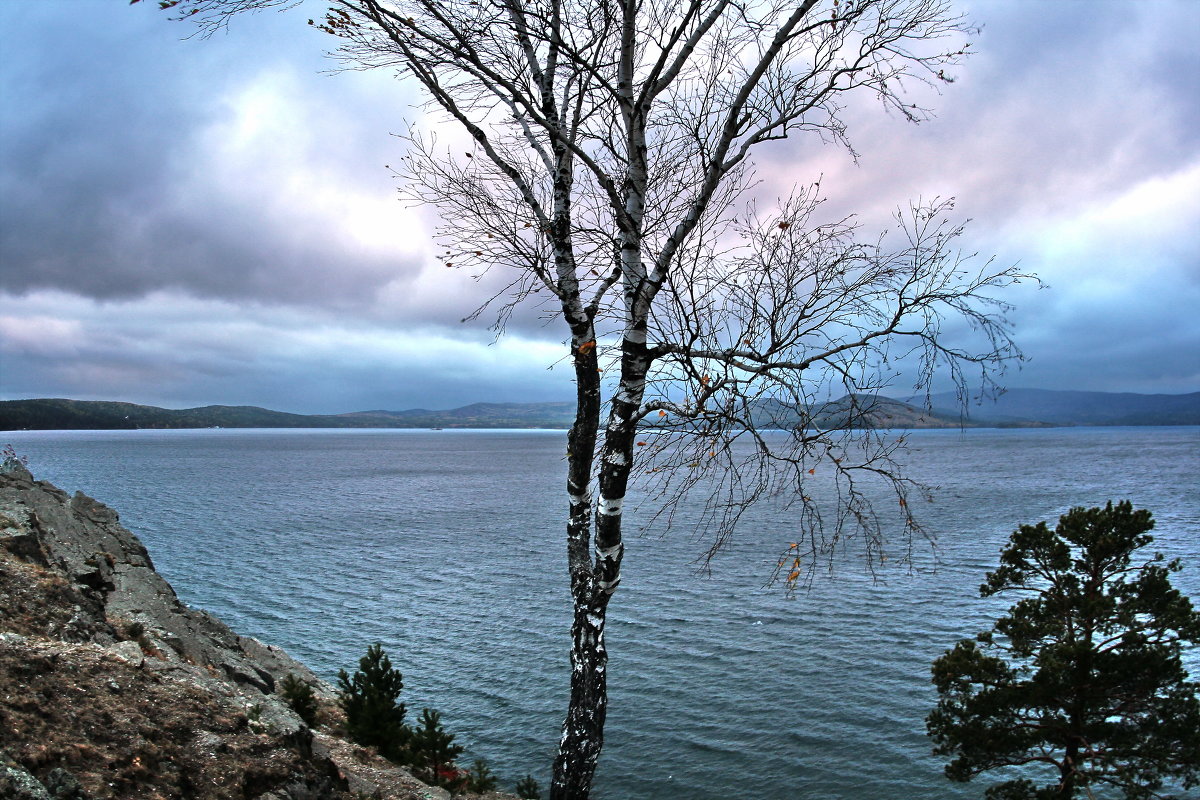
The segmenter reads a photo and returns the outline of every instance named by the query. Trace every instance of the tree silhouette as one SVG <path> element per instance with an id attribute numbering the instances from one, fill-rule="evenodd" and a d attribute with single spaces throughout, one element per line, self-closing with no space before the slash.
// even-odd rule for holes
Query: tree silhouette
<path id="1" fill-rule="evenodd" d="M 933 663 L 933 678 L 941 699 L 927 719 L 936 754 L 953 756 L 945 772 L 954 781 L 968 781 L 984 772 L 1010 767 L 1013 778 L 987 789 L 987 798 L 1014 800 L 1113 796 L 1103 792 L 1120 791 L 1129 800 L 1161 797 L 1166 779 L 1193 788 L 1200 780 L 1200 702 L 1181 660 L 1184 643 L 1200 643 L 1200 617 L 1187 598 L 1171 586 L 1169 575 L 1181 568 L 1177 560 L 1165 564 L 1161 553 L 1138 562 L 1139 550 L 1151 544 L 1152 515 L 1125 502 L 1098 508 L 1073 508 L 1052 532 L 1044 522 L 1019 527 L 1002 553 L 998 570 L 988 574 L 981 596 L 1013 592 L 1023 597 L 987 632 L 961 642 Z"/>

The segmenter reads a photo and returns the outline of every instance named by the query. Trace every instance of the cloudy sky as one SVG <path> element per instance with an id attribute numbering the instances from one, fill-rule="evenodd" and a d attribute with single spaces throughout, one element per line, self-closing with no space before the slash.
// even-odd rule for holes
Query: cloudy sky
<path id="1" fill-rule="evenodd" d="M 182 39 L 189 31 L 147 2 L 131 7 L 123 0 L 0 0 L 0 399 L 50 396 L 122 400 L 174 407 L 215 403 L 260 405 L 297 412 L 450 407 L 476 401 L 569 400 L 571 387 L 557 328 L 523 324 L 495 342 L 485 324 L 460 323 L 485 287 L 435 261 L 430 235 L 434 212 L 401 204 L 386 166 L 404 153 L 396 133 L 420 118 L 416 90 L 384 73 L 327 73 L 326 37 L 304 24 L 314 11 L 250 16 L 213 40 Z M 1200 390 L 1200 7 L 1195 1 L 963 0 L 959 7 L 984 28 L 956 82 L 932 100 L 937 119 L 915 127 L 866 103 L 848 111 L 858 163 L 840 150 L 787 144 L 759 156 L 768 192 L 820 176 L 832 204 L 874 221 L 913 197 L 956 196 L 958 212 L 972 219 L 966 246 L 1037 273 L 1051 288 L 1012 292 L 1019 342 L 1031 360 L 1007 384 L 1039 388 L 1178 393 Z"/>

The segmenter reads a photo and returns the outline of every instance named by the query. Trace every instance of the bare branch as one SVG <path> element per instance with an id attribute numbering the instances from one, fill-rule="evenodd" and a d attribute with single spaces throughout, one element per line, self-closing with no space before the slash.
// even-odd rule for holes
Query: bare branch
<path id="1" fill-rule="evenodd" d="M 712 558 L 755 502 L 777 497 L 794 525 L 773 574 L 794 589 L 857 533 L 871 569 L 908 558 L 921 529 L 909 502 L 926 491 L 900 468 L 904 437 L 886 431 L 890 406 L 879 394 L 906 375 L 926 394 L 936 374 L 947 373 L 965 397 L 968 370 L 978 370 L 981 384 L 1019 357 L 998 291 L 1029 277 L 958 252 L 964 225 L 950 221 L 949 202 L 918 203 L 898 216 L 894 232 L 867 238 L 853 219 L 820 220 L 817 187 L 798 192 L 770 214 L 738 213 L 753 182 L 752 153 L 764 142 L 803 135 L 851 149 L 841 107 L 848 93 L 872 93 L 885 108 L 915 122 L 928 116 L 907 89 L 950 81 L 945 71 L 964 57 L 971 29 L 940 0 L 333 0 L 325 18 L 311 23 L 337 38 L 336 58 L 349 69 L 387 68 L 423 86 L 431 115 L 462 127 L 475 143 L 463 154 L 440 151 L 432 138 L 411 133 L 399 175 L 410 199 L 438 207 L 444 264 L 476 274 L 505 269 L 505 290 L 483 305 L 496 310 L 499 331 L 518 302 L 540 303 L 560 319 L 575 376 L 577 415 L 568 437 L 566 541 L 573 602 L 572 693 L 552 789 L 554 800 L 586 798 L 599 752 L 606 699 L 603 632 L 607 604 L 621 581 L 625 497 L 633 483 L 649 487 L 647 523 L 668 528 L 688 511 Z M 287 6 L 290 0 L 182 0 L 175 8 L 210 35 L 237 13 Z"/>

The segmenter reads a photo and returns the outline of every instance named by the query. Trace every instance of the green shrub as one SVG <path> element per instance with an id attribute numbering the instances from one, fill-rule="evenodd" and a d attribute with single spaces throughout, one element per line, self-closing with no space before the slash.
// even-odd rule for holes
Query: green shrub
<path id="1" fill-rule="evenodd" d="M 463 791 L 482 792 L 495 790 L 497 782 L 484 761 L 479 758 L 469 770 L 460 769 L 455 762 L 464 749 L 454 743 L 454 735 L 444 730 L 438 710 L 424 708 L 416 726 L 410 727 L 404 724 L 406 708 L 398 699 L 403 687 L 402 674 L 392 666 L 380 643 L 370 646 L 353 676 L 341 669 L 337 683 L 342 692 L 339 703 L 346 714 L 348 738 L 358 743 L 376 748 L 380 754 L 392 761 L 410 767 L 414 775 L 429 784 L 444 787 L 455 793 Z M 286 699 L 296 692 L 312 694 L 312 688 L 288 675 L 282 691 Z"/>
<path id="2" fill-rule="evenodd" d="M 319 707 L 312 685 L 290 674 L 281 681 L 280 695 L 293 711 L 310 727 L 316 727 Z"/>

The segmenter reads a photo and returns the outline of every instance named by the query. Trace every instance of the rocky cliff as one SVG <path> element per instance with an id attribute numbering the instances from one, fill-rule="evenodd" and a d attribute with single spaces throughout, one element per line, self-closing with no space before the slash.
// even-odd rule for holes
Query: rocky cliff
<path id="1" fill-rule="evenodd" d="M 49 483 L 36 481 L 20 462 L 9 458 L 0 469 L 0 798 L 83 800 L 154 798 L 293 800 L 428 800 L 450 796 L 338 735 L 343 722 L 333 689 L 279 649 L 237 634 L 213 616 L 182 604 L 169 584 L 155 571 L 149 554 L 134 534 L 120 525 L 117 512 L 82 494 L 71 497 Z M 317 727 L 309 728 L 276 691 L 288 674 L 312 683 L 322 703 Z"/>

